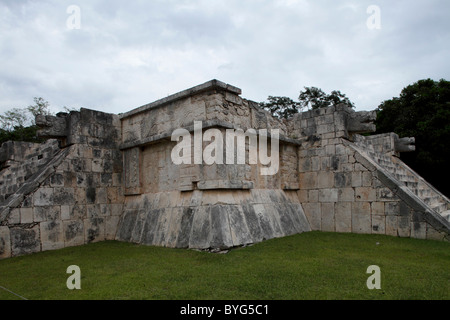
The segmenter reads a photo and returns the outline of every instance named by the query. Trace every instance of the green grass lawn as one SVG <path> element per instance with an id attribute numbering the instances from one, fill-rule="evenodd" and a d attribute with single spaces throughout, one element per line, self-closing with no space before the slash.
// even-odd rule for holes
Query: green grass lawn
<path id="1" fill-rule="evenodd" d="M 436 241 L 408 239 L 374 235 L 366 235 L 310 232 L 284 238 L 271 240 L 252 246 L 233 250 L 226 254 L 214 254 L 189 250 L 150 247 L 112 241 L 12 258 L 0 261 L 0 285 L 28 299 L 157 299 L 172 300 L 223 299 L 254 300 L 328 299 L 449 299 L 450 275 L 450 244 Z M 69 265 L 78 265 L 81 270 L 81 290 L 69 290 L 65 284 L 69 275 L 66 271 Z M 365 284 L 369 276 L 366 272 L 369 265 L 378 265 L 381 270 L 381 290 L 369 290 Z M 0 287 L 0 299 L 21 299 Z"/>

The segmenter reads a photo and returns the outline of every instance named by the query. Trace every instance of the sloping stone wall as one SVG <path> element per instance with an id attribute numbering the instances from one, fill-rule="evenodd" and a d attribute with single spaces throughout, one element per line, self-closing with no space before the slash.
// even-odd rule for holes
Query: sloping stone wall
<path id="1" fill-rule="evenodd" d="M 60 149 L 58 140 L 49 140 L 43 144 L 11 141 L 3 143 L 0 149 L 0 207 L 7 198 L 13 194 L 31 177 L 42 169 L 56 154 Z"/>
<path id="2" fill-rule="evenodd" d="M 300 204 L 295 194 L 284 192 L 280 190 L 266 190 L 257 189 L 246 191 L 209 190 L 205 191 L 199 190 L 184 192 L 175 191 L 144 195 L 132 198 L 127 201 L 117 235 L 117 240 L 153 245 L 180 248 L 213 249 L 224 249 L 258 242 L 268 239 L 304 232 L 310 230 L 309 224 L 304 215 Z"/>
<path id="3" fill-rule="evenodd" d="M 58 150 L 55 156 L 34 175 L 28 178 L 16 192 L 9 197 L 0 209 L 0 258 L 85 244 L 91 242 L 114 239 L 123 205 L 122 165 L 122 155 L 118 147 L 120 136 L 120 123 L 116 115 L 111 115 L 86 109 L 82 109 L 79 113 L 68 114 L 83 120 L 77 122 L 79 127 L 75 128 L 80 134 L 76 137 L 79 142 Z M 42 153 L 48 147 L 48 143 L 41 146 Z"/>

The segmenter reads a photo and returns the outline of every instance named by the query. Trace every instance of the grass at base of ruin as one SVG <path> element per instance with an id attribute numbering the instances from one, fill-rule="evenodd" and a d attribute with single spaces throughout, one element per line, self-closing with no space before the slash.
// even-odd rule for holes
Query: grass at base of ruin
<path id="1" fill-rule="evenodd" d="M 271 240 L 248 247 L 233 250 L 226 254 L 214 254 L 189 250 L 153 247 L 109 241 L 7 259 L 0 261 L 0 286 L 28 299 L 93 299 L 97 300 L 116 299 L 200 300 L 219 299 L 259 300 L 326 299 L 434 299 L 449 299 L 450 273 L 450 244 L 443 242 L 390 237 L 387 236 L 310 232 L 283 238 Z M 81 270 L 81 290 L 69 290 L 65 284 L 70 275 L 65 272 L 70 265 L 78 265 Z M 379 265 L 381 272 L 381 289 L 368 290 L 366 282 L 371 275 L 365 272 L 370 265 Z M 21 299 L 0 287 L 0 299 Z"/>

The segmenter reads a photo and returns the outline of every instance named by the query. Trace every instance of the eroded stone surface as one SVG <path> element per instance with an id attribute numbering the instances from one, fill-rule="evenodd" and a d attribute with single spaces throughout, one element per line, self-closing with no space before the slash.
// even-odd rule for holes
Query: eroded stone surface
<path id="1" fill-rule="evenodd" d="M 400 138 L 394 133 L 365 137 L 357 133 L 374 132 L 375 112 L 357 112 L 344 105 L 302 112 L 286 120 L 275 119 L 255 102 L 240 98 L 241 89 L 213 80 L 118 116 L 87 109 L 54 116 L 41 116 L 36 119 L 41 135 L 52 139 L 43 144 L 7 142 L 0 147 L 0 258 L 113 239 L 149 245 L 218 251 L 312 230 L 383 234 L 397 236 L 444 240 L 449 238 L 449 200 L 406 166 L 398 157 L 399 153 L 414 151 L 413 138 Z M 244 142 L 245 164 L 237 163 L 237 157 L 230 157 L 233 163 L 206 164 L 195 162 L 199 154 L 194 152 L 179 166 L 172 161 L 171 152 L 176 144 L 170 137 L 174 129 L 183 129 L 195 135 L 195 121 L 202 121 L 202 132 L 212 129 L 226 137 L 227 130 L 258 131 L 253 137 L 259 142 L 265 136 L 262 130 L 279 129 L 278 152 L 279 167 L 273 175 L 260 174 L 269 165 L 249 160 L 260 159 L 260 148 L 252 149 L 249 137 Z M 192 151 L 199 142 L 202 151 L 209 143 L 194 136 L 191 142 Z"/>

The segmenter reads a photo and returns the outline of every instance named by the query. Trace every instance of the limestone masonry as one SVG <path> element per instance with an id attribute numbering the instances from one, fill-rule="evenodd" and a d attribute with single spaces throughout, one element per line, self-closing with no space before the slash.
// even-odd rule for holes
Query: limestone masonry
<path id="1" fill-rule="evenodd" d="M 119 115 L 105 113 L 87 109 L 53 116 L 37 116 L 36 121 L 40 127 L 39 136 L 51 138 L 42 144 L 5 142 L 0 149 L 0 258 L 4 258 L 107 240 L 115 240 L 166 247 L 220 250 L 313 230 L 375 234 L 448 241 L 450 237 L 450 201 L 399 159 L 399 153 L 414 151 L 414 138 L 400 138 L 394 133 L 369 136 L 359 135 L 374 131 L 375 112 L 357 112 L 344 105 L 302 112 L 287 120 L 276 119 L 253 102 L 242 98 L 240 89 L 216 80 L 206 83 Z M 204 131 L 213 128 L 225 133 L 226 129 L 279 129 L 279 169 L 275 175 L 260 175 L 261 164 L 187 164 L 175 165 L 170 155 L 177 142 L 170 139 L 174 130 L 181 128 L 194 132 L 194 121 L 201 121 Z"/>

